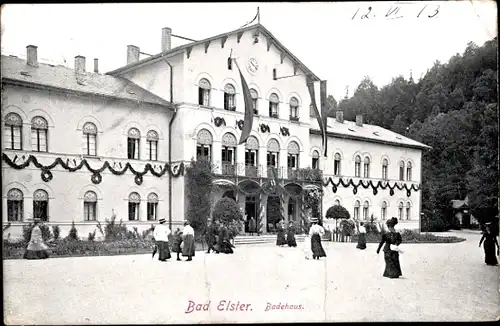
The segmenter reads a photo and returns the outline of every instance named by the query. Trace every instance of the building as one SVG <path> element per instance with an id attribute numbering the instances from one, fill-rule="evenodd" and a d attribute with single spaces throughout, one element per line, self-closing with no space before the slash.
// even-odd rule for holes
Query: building
<path id="1" fill-rule="evenodd" d="M 102 222 L 114 214 L 131 228 L 146 229 L 159 217 L 167 217 L 172 227 L 181 226 L 187 205 L 183 171 L 192 159 L 207 157 L 214 163 L 218 184 L 234 185 L 225 190 L 223 185 L 213 194 L 214 201 L 228 195 L 234 196 L 248 217 L 262 214 L 265 233 L 274 227 L 270 207 L 281 207 L 286 219 L 299 220 L 304 211 L 304 189 L 319 187 L 324 191 L 322 208 L 339 203 L 347 208 L 355 218 L 400 216 L 402 227 L 418 229 L 420 213 L 421 152 L 429 147 L 385 129 L 363 123 L 360 116 L 356 122 L 343 121 L 341 112 L 337 112 L 337 119 L 328 119 L 328 156 L 323 158 L 318 125 L 310 110 L 311 99 L 305 80 L 321 81 L 289 51 L 263 25 L 258 24 L 171 49 L 172 30 L 167 28 L 162 29 L 161 53 L 140 60 L 140 48 L 132 45 L 127 47 L 127 65 L 105 74 L 99 73 L 96 58 L 93 72 L 86 71 L 86 57 L 76 56 L 74 69 L 40 63 L 37 59 L 37 46 L 27 46 L 27 60 L 2 55 L 2 124 L 4 140 L 2 144 L 2 170 L 3 224 L 10 223 L 11 237 L 21 234 L 22 226 L 35 215 L 61 227 L 63 234 L 68 231 L 73 220 L 82 236 L 95 229 L 96 221 Z M 255 116 L 251 135 L 245 144 L 238 145 L 244 113 L 242 90 L 236 63 L 241 68 L 253 97 Z M 261 191 L 273 176 L 269 169 L 274 168 L 290 195 L 280 201 L 278 197 Z M 234 189 L 258 189 L 251 197 Z M 230 55 L 237 60 L 229 68 L 227 59 Z"/>
<path id="2" fill-rule="evenodd" d="M 479 223 L 475 217 L 471 214 L 469 204 L 469 200 L 467 195 L 464 200 L 451 200 L 451 205 L 453 210 L 454 216 L 456 220 L 461 227 L 468 228 L 479 225 Z"/>

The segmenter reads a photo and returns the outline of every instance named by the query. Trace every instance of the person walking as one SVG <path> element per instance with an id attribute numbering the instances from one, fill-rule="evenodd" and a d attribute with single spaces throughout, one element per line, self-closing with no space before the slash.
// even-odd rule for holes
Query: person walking
<path id="1" fill-rule="evenodd" d="M 216 251 L 214 247 L 215 246 L 217 242 L 216 237 L 216 230 L 215 225 L 210 221 L 212 220 L 208 220 L 208 222 L 207 226 L 205 230 L 205 240 L 207 244 L 208 248 L 207 253 L 210 253 L 211 250 Z"/>
<path id="2" fill-rule="evenodd" d="M 499 247 L 496 233 L 492 229 L 492 224 L 493 223 L 489 222 L 485 224 L 485 229 L 479 243 L 480 248 L 482 243 L 483 247 L 485 256 L 485 262 L 487 265 L 494 266 L 498 265 L 497 255 L 499 255 Z M 495 246 L 497 250 L 495 255 Z M 484 245 L 483 242 L 484 240 Z"/>
<path id="3" fill-rule="evenodd" d="M 34 218 L 34 225 L 31 231 L 31 236 L 26 250 L 23 257 L 25 259 L 33 260 L 40 259 L 44 259 L 49 258 L 48 249 L 50 248 L 43 242 L 42 232 L 40 227 L 41 219 L 37 218 Z"/>
<path id="4" fill-rule="evenodd" d="M 252 237 L 255 232 L 256 234 L 256 222 L 253 216 L 252 215 L 249 221 L 249 232 Z"/>
<path id="5" fill-rule="evenodd" d="M 377 254 L 379 254 L 381 247 L 385 244 L 383 249 L 384 253 L 385 265 L 385 269 L 383 275 L 384 277 L 393 278 L 398 278 L 402 275 L 399 258 L 399 253 L 403 253 L 398 246 L 402 243 L 402 237 L 400 233 L 395 231 L 395 226 L 398 222 L 397 218 L 393 217 L 386 222 L 389 232 L 387 232 L 382 235 L 382 238 L 377 250 Z"/>
<path id="6" fill-rule="evenodd" d="M 175 232 L 174 232 L 172 244 L 172 252 L 176 253 L 177 255 L 177 261 L 180 261 L 180 255 L 182 252 L 181 246 L 182 240 L 182 233 L 178 227 Z"/>
<path id="7" fill-rule="evenodd" d="M 166 226 L 166 220 L 163 218 L 159 220 L 159 225 L 156 226 L 154 230 L 154 237 L 156 245 L 158 249 L 159 255 L 159 261 L 163 262 L 171 258 L 169 247 L 168 239 L 171 233 L 170 229 Z"/>
<path id="8" fill-rule="evenodd" d="M 184 246 L 183 244 L 182 256 L 184 257 L 188 257 L 186 261 L 192 261 L 192 257 L 195 256 L 195 248 L 194 233 L 194 229 L 189 225 L 191 224 L 187 221 L 184 222 L 183 238 Z"/>
<path id="9" fill-rule="evenodd" d="M 358 232 L 358 243 L 356 248 L 359 249 L 363 250 L 366 249 L 366 230 L 363 222 L 361 222 L 359 223 Z"/>
<path id="10" fill-rule="evenodd" d="M 326 257 L 326 254 L 322 246 L 321 242 L 321 238 L 325 233 L 325 231 L 323 227 L 318 224 L 318 219 L 314 217 L 311 221 L 312 224 L 309 231 L 309 234 L 311 238 L 311 248 L 313 255 L 313 259 L 318 259 L 318 261 L 320 257 Z"/>
<path id="11" fill-rule="evenodd" d="M 277 229 L 277 238 L 276 245 L 279 246 L 283 246 L 287 243 L 285 239 L 285 232 L 283 219 L 278 222 Z"/>
<path id="12" fill-rule="evenodd" d="M 287 232 L 287 243 L 289 247 L 297 247 L 297 245 L 295 237 L 295 228 L 293 224 L 293 221 L 290 221 L 289 224 Z"/>

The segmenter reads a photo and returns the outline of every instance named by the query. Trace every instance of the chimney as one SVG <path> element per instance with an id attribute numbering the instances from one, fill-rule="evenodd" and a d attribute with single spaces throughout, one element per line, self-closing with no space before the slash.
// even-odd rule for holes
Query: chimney
<path id="1" fill-rule="evenodd" d="M 37 46 L 32 45 L 28 45 L 27 48 L 27 65 L 35 67 L 38 67 L 37 54 Z"/>
<path id="2" fill-rule="evenodd" d="M 140 50 L 139 47 L 132 45 L 128 45 L 127 48 L 127 64 L 130 64 L 139 61 L 140 54 Z"/>
<path id="3" fill-rule="evenodd" d="M 86 60 L 84 56 L 77 55 L 79 56 L 75 56 L 75 72 L 78 73 L 85 73 L 86 69 Z"/>
<path id="4" fill-rule="evenodd" d="M 162 45 L 161 43 L 162 48 L 162 52 L 169 51 L 171 48 L 171 43 L 172 29 L 167 27 L 164 27 L 162 30 Z"/>
<path id="5" fill-rule="evenodd" d="M 356 115 L 356 125 L 362 127 L 363 125 L 363 116 L 361 115 Z"/>
<path id="6" fill-rule="evenodd" d="M 98 58 L 94 58 L 94 73 L 98 73 L 99 72 L 98 67 Z"/>
<path id="7" fill-rule="evenodd" d="M 336 121 L 340 123 L 343 123 L 344 119 L 343 118 L 343 112 L 342 110 L 338 110 L 337 112 L 336 110 Z"/>

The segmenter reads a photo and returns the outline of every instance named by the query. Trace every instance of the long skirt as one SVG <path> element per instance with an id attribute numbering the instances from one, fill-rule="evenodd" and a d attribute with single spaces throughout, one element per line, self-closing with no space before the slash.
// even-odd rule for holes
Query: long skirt
<path id="1" fill-rule="evenodd" d="M 156 245 L 158 249 L 159 255 L 159 259 L 160 261 L 164 261 L 171 258 L 168 242 L 164 241 L 156 241 Z"/>
<path id="2" fill-rule="evenodd" d="M 364 233 L 359 233 L 358 238 L 358 243 L 356 248 L 363 250 L 366 249 L 366 234 Z"/>
<path id="3" fill-rule="evenodd" d="M 297 247 L 296 239 L 295 238 L 295 234 L 292 232 L 288 232 L 287 235 L 287 243 L 289 247 Z"/>
<path id="4" fill-rule="evenodd" d="M 483 247 L 485 255 L 485 264 L 490 265 L 494 266 L 498 264 L 498 261 L 495 252 L 495 245 L 494 241 L 489 240 L 485 240 L 487 241 L 484 241 Z"/>
<path id="5" fill-rule="evenodd" d="M 190 257 L 195 256 L 195 250 L 194 237 L 191 235 L 186 235 L 183 241 L 185 243 L 184 244 L 182 252 L 182 256 L 186 257 Z"/>
<path id="6" fill-rule="evenodd" d="M 287 244 L 286 239 L 285 241 L 285 236 L 283 231 L 279 231 L 277 234 L 277 238 L 276 245 L 280 246 L 283 245 Z"/>
<path id="7" fill-rule="evenodd" d="M 228 241 L 230 240 L 225 240 L 216 245 L 216 250 L 221 253 L 228 254 L 233 254 L 234 252 L 232 248 L 234 248 L 234 246 Z"/>
<path id="8" fill-rule="evenodd" d="M 33 260 L 38 259 L 44 259 L 49 258 L 49 255 L 47 251 L 45 250 L 26 250 L 23 257 L 25 259 Z"/>
<path id="9" fill-rule="evenodd" d="M 305 259 L 309 259 L 312 257 L 311 242 L 311 238 L 307 235 L 304 240 L 303 247 L 303 254 L 304 252 Z"/>
<path id="10" fill-rule="evenodd" d="M 311 248 L 313 255 L 313 257 L 326 257 L 326 254 L 323 248 L 321 243 L 321 239 L 320 235 L 316 234 L 313 234 L 311 238 Z"/>
<path id="11" fill-rule="evenodd" d="M 176 253 L 180 253 L 182 252 L 181 247 L 182 239 L 178 240 L 174 240 L 172 244 L 172 252 Z"/>
<path id="12" fill-rule="evenodd" d="M 393 250 L 389 251 L 385 251 L 384 253 L 385 265 L 386 263 L 385 269 L 383 275 L 384 277 L 393 278 L 397 278 L 402 275 L 399 259 L 399 253 L 396 251 L 391 251 Z"/>

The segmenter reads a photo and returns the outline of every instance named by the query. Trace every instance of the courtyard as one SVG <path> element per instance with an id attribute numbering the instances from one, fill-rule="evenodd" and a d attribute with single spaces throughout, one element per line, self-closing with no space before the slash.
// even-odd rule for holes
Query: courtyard
<path id="1" fill-rule="evenodd" d="M 236 247 L 234 255 L 196 253 L 193 262 L 171 260 L 161 263 L 149 255 L 135 255 L 100 257 L 58 258 L 37 261 L 4 260 L 4 323 L 9 324 L 134 324 L 157 323 L 307 322 L 420 321 L 479 321 L 494 320 L 500 315 L 499 282 L 499 268 L 485 265 L 483 251 L 478 245 L 480 237 L 478 232 L 445 233 L 465 238 L 465 242 L 444 244 L 409 244 L 402 247 L 404 253 L 401 257 L 403 279 L 389 279 L 381 277 L 384 267 L 383 253 L 376 254 L 377 245 L 369 243 L 366 250 L 360 252 L 353 243 L 323 243 L 328 257 L 319 261 L 305 260 L 299 244 L 298 248 L 279 247 L 269 244 Z M 271 305 L 286 309 L 268 309 Z"/>

